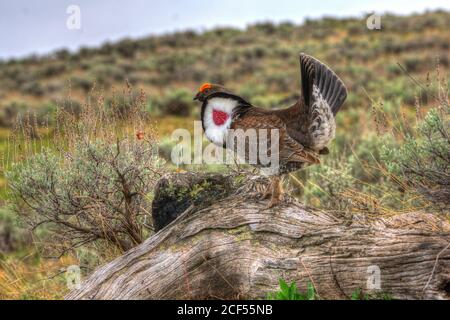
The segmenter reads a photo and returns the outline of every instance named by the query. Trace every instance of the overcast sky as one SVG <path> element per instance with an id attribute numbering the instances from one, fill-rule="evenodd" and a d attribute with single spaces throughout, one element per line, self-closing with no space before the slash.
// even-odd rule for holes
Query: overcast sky
<path id="1" fill-rule="evenodd" d="M 249 24 L 260 21 L 283 21 L 302 22 L 305 17 L 316 18 L 323 16 L 359 16 L 364 13 L 373 12 L 381 13 L 386 11 L 401 14 L 406 14 L 439 8 L 450 10 L 450 0 L 375 0 L 362 2 L 357 0 L 325 1 L 279 0 L 274 1 L 264 0 L 194 0 L 190 1 L 174 0 L 157 1 L 133 0 L 122 1 L 116 0 L 0 0 L 0 58 L 18 57 L 35 53 L 43 54 L 64 47 L 73 50 L 83 45 L 90 46 L 98 45 L 108 40 L 112 41 L 127 37 L 134 38 L 154 34 L 183 30 L 187 28 L 201 30 L 218 26 L 231 26 L 244 27 Z M 69 15 L 66 11 L 70 5 L 77 5 L 81 12 L 81 29 L 70 30 L 67 26 Z"/>

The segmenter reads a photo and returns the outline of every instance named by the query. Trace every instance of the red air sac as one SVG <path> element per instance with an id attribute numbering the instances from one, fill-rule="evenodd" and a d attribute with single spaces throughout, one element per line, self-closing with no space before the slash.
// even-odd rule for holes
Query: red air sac
<path id="1" fill-rule="evenodd" d="M 229 116 L 226 112 L 215 110 L 213 110 L 213 120 L 215 124 L 215 125 L 219 126 L 224 124 L 227 120 Z"/>

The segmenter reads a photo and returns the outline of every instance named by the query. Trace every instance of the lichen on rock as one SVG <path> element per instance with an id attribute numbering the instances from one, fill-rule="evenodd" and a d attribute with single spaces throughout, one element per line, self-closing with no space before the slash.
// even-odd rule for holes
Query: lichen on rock
<path id="1" fill-rule="evenodd" d="M 231 194 L 235 182 L 232 177 L 214 173 L 206 173 L 184 172 L 182 173 L 173 173 L 163 176 L 158 182 L 155 189 L 155 194 L 152 206 L 152 214 L 154 227 L 156 232 L 163 228 L 175 219 L 192 205 L 199 209 L 210 205 L 214 202 Z"/>

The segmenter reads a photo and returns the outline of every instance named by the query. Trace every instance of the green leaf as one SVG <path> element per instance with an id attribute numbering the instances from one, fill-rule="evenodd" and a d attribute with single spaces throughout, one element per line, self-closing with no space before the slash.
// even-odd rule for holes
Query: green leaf
<path id="1" fill-rule="evenodd" d="M 357 288 L 359 289 L 356 289 L 356 290 L 352 292 L 351 296 L 351 300 L 361 300 L 361 289 Z"/>
<path id="2" fill-rule="evenodd" d="M 316 292 L 314 287 L 312 283 L 310 281 L 307 286 L 307 299 L 310 300 L 315 300 L 316 296 Z"/>
<path id="3" fill-rule="evenodd" d="M 290 289 L 286 282 L 282 279 L 280 277 L 279 282 L 281 290 L 281 292 L 285 293 L 287 296 L 289 293 L 289 289 Z"/>
<path id="4" fill-rule="evenodd" d="M 272 299 L 279 300 L 312 300 L 316 299 L 316 292 L 314 287 L 312 283 L 308 283 L 307 290 L 306 294 L 299 293 L 298 290 L 297 285 L 295 281 L 291 282 L 289 286 L 283 279 L 279 279 L 280 291 L 274 293 L 270 293 L 267 295 L 267 299 L 274 300 Z"/>
<path id="5" fill-rule="evenodd" d="M 289 300 L 296 300 L 297 291 L 297 287 L 295 282 L 292 282 L 289 288 Z"/>

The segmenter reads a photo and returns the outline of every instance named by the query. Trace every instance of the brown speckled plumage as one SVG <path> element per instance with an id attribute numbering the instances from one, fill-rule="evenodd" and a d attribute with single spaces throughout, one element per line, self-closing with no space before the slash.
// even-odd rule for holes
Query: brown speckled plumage
<path id="1" fill-rule="evenodd" d="M 265 129 L 269 132 L 274 129 L 279 129 L 279 167 L 278 176 L 301 168 L 307 165 L 320 163 L 319 156 L 328 153 L 326 146 L 334 137 L 336 127 L 335 116 L 346 99 L 347 91 L 343 83 L 331 69 L 316 59 L 305 54 L 300 54 L 300 65 L 302 84 L 302 96 L 293 106 L 284 109 L 270 110 L 256 107 L 244 99 L 232 93 L 220 85 L 205 84 L 195 98 L 203 102 L 201 114 L 205 132 L 208 128 L 204 125 L 210 120 L 205 118 L 205 110 L 210 106 L 210 102 L 219 99 L 228 99 L 234 103 L 227 129 L 254 129 L 258 130 Z M 277 201 L 273 197 L 270 206 L 274 205 Z M 228 147 L 224 141 L 223 146 Z M 259 162 L 255 165 L 262 166 Z"/>

